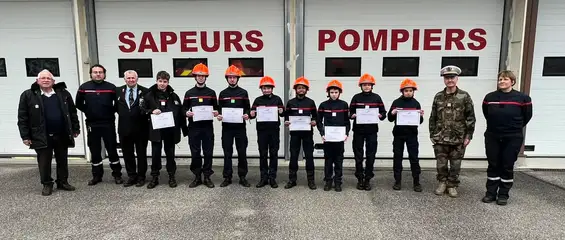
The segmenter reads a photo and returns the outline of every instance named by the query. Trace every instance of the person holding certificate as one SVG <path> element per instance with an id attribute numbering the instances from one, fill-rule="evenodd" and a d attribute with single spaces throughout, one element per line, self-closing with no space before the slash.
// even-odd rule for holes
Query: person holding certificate
<path id="1" fill-rule="evenodd" d="M 306 163 L 306 170 L 308 182 L 308 187 L 313 190 L 317 189 L 314 178 L 314 164 L 313 153 L 314 149 L 313 132 L 312 126 L 316 126 L 317 110 L 315 102 L 306 96 L 306 94 L 310 87 L 309 80 L 301 76 L 300 78 L 296 79 L 293 85 L 296 94 L 295 98 L 289 100 L 286 106 L 285 117 L 285 125 L 289 127 L 290 131 L 290 153 L 289 176 L 289 182 L 286 184 L 285 189 L 289 189 L 297 185 L 298 157 L 300 152 L 301 144 L 303 150 Z"/>
<path id="2" fill-rule="evenodd" d="M 190 165 L 190 169 L 196 177 L 189 185 L 189 188 L 193 188 L 203 184 L 209 188 L 213 188 L 214 184 L 210 178 L 214 172 L 212 169 L 214 139 L 213 118 L 218 116 L 218 105 L 215 91 L 206 86 L 206 80 L 209 75 L 209 71 L 206 65 L 199 63 L 193 68 L 192 73 L 196 81 L 196 85 L 185 93 L 183 104 L 183 111 L 185 116 L 188 117 L 188 138 L 192 160 Z M 204 174 L 204 181 L 201 179 Z M 204 153 L 202 158 L 201 151 Z M 204 157 L 204 163 L 201 161 Z"/>
<path id="3" fill-rule="evenodd" d="M 394 190 L 401 190 L 401 180 L 403 167 L 402 164 L 405 143 L 407 148 L 413 180 L 413 189 L 417 192 L 422 192 L 419 176 L 421 172 L 418 155 L 419 151 L 418 132 L 418 125 L 423 123 L 423 111 L 419 102 L 414 98 L 414 94 L 417 89 L 417 83 L 411 79 L 406 79 L 401 82 L 400 87 L 401 96 L 394 100 L 388 113 L 388 120 L 395 123 L 393 130 L 393 167 L 395 183 L 393 187 Z M 407 123 L 403 118 L 416 118 L 416 124 Z"/>
<path id="4" fill-rule="evenodd" d="M 440 74 L 443 78 L 446 87 L 435 95 L 429 119 L 429 129 L 430 139 L 433 144 L 434 151 L 437 161 L 437 179 L 440 183 L 435 191 L 435 195 L 443 195 L 446 191 L 451 198 L 459 197 L 456 188 L 460 185 L 459 176 L 461 168 L 461 162 L 465 153 L 465 149 L 472 139 L 475 128 L 476 121 L 473 102 L 469 93 L 457 87 L 458 77 L 462 70 L 456 66 L 450 65 L 444 67 L 440 70 Z"/>
<path id="5" fill-rule="evenodd" d="M 343 86 L 341 82 L 337 80 L 331 80 L 327 85 L 326 90 L 329 99 L 321 103 L 318 108 L 317 127 L 324 142 L 324 156 L 325 160 L 324 167 L 324 180 L 325 182 L 324 191 L 329 191 L 332 187 L 332 181 L 335 182 L 335 192 L 342 192 L 341 184 L 342 185 L 344 149 L 344 143 L 347 139 L 351 126 L 349 115 L 349 108 L 348 103 L 339 98 L 343 90 Z"/>
<path id="6" fill-rule="evenodd" d="M 353 125 L 353 137 L 352 146 L 354 154 L 356 170 L 355 175 L 358 180 L 357 189 L 368 191 L 372 189 L 370 181 L 374 176 L 374 165 L 377 149 L 378 141 L 377 137 L 378 131 L 378 121 L 386 119 L 386 110 L 382 99 L 379 94 L 373 93 L 373 88 L 376 83 L 375 79 L 372 75 L 365 73 L 360 78 L 357 85 L 361 88 L 361 92 L 353 96 L 350 105 L 350 117 L 354 120 Z M 365 169 L 363 166 L 363 155 L 364 145 L 366 149 L 365 152 L 366 156 Z"/>
<path id="7" fill-rule="evenodd" d="M 263 95 L 255 99 L 252 105 L 250 115 L 251 119 L 257 119 L 256 128 L 258 136 L 258 146 L 260 158 L 260 163 L 261 181 L 255 186 L 258 188 L 264 187 L 268 184 L 273 188 L 277 188 L 278 186 L 276 179 L 278 163 L 278 153 L 280 142 L 280 117 L 284 117 L 284 106 L 280 97 L 272 93 L 275 86 L 274 80 L 270 76 L 265 76 L 260 80 L 259 87 L 262 91 Z"/>
<path id="8" fill-rule="evenodd" d="M 146 113 L 153 115 L 151 118 L 151 128 L 149 134 L 149 140 L 151 141 L 152 155 L 151 174 L 152 178 L 147 187 L 149 189 L 155 188 L 159 183 L 159 177 L 162 166 L 161 151 L 164 150 L 166 157 L 166 167 L 169 177 L 169 186 L 172 188 L 177 187 L 177 182 L 175 176 L 177 168 L 175 160 L 175 144 L 179 143 L 181 139 L 181 129 L 185 136 L 187 135 L 186 120 L 182 112 L 181 100 L 174 90 L 169 84 L 170 76 L 166 71 L 158 71 L 156 78 L 156 82 L 140 100 L 140 109 Z M 168 117 L 172 118 L 174 126 L 161 128 L 161 124 L 155 121 L 162 118 L 156 118 L 156 116 Z"/>
<path id="9" fill-rule="evenodd" d="M 495 201 L 499 205 L 506 205 L 509 198 L 509 192 L 513 185 L 513 169 L 524 140 L 523 132 L 523 128 L 528 124 L 532 117 L 532 106 L 531 97 L 512 88 L 516 81 L 515 73 L 505 70 L 498 73 L 498 90 L 488 93 L 484 98 L 482 106 L 482 111 L 487 122 L 487 126 L 485 134 L 485 146 L 488 163 L 486 189 L 486 193 L 482 200 L 483 202 L 488 203 Z"/>
<path id="10" fill-rule="evenodd" d="M 225 72 L 225 77 L 228 83 L 228 87 L 220 92 L 219 97 L 219 111 L 218 120 L 222 121 L 222 146 L 224 153 L 224 165 L 223 174 L 224 180 L 219 187 L 225 187 L 231 184 L 233 172 L 232 163 L 233 145 L 235 141 L 238 157 L 238 168 L 239 184 L 245 187 L 250 187 L 250 183 L 245 179 L 248 172 L 248 165 L 246 153 L 248 143 L 248 139 L 246 133 L 246 125 L 245 121 L 249 119 L 250 105 L 248 93 L 246 90 L 237 85 L 242 71 L 232 64 Z"/>

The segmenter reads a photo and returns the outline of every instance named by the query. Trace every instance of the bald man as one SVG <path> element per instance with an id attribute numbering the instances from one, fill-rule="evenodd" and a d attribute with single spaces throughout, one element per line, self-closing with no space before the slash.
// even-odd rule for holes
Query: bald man
<path id="1" fill-rule="evenodd" d="M 53 180 L 51 176 L 51 166 L 53 154 L 55 155 L 57 170 L 56 188 L 67 191 L 74 191 L 76 188 L 68 183 L 68 148 L 72 148 L 76 145 L 74 139 L 80 134 L 80 127 L 76 109 L 71 95 L 66 89 L 66 84 L 62 82 L 55 84 L 54 76 L 47 70 L 43 70 L 38 75 L 36 81 L 32 84 L 30 89 L 25 90 L 21 95 L 18 110 L 18 125 L 21 138 L 25 145 L 36 151 L 41 181 L 44 187 L 42 193 L 43 196 L 51 195 L 53 191 Z"/>

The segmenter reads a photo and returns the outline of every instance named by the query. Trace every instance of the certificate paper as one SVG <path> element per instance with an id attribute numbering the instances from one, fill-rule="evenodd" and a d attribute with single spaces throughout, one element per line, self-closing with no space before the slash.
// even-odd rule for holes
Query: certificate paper
<path id="1" fill-rule="evenodd" d="M 396 124 L 402 126 L 419 126 L 420 122 L 420 114 L 419 110 L 397 110 L 397 114 Z"/>
<path id="2" fill-rule="evenodd" d="M 359 124 L 377 124 L 379 123 L 378 112 L 378 108 L 360 108 L 356 109 L 356 123 Z"/>
<path id="3" fill-rule="evenodd" d="M 278 108 L 279 107 L 257 107 L 256 110 L 257 118 L 257 122 L 275 122 L 279 121 Z"/>
<path id="4" fill-rule="evenodd" d="M 289 130 L 292 131 L 310 131 L 311 129 L 311 117 L 309 116 L 289 116 L 289 123 L 290 121 Z"/>
<path id="5" fill-rule="evenodd" d="M 172 112 L 163 112 L 158 115 L 154 114 L 151 114 L 151 121 L 153 129 L 159 129 L 173 127 L 175 126 L 174 118 Z"/>
<path id="6" fill-rule="evenodd" d="M 326 142 L 342 142 L 345 140 L 346 134 L 346 127 L 344 126 L 325 126 L 324 129 L 325 133 L 324 137 Z"/>
<path id="7" fill-rule="evenodd" d="M 213 120 L 213 108 L 214 107 L 205 105 L 203 106 L 193 106 L 192 109 L 193 114 L 194 112 L 193 121 L 198 121 Z"/>
<path id="8" fill-rule="evenodd" d="M 226 123 L 243 123 L 243 108 L 222 108 L 222 121 Z"/>

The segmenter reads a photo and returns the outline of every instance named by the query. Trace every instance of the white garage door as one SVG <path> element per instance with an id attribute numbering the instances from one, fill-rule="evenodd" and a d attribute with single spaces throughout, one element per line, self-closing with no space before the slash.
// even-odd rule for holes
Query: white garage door
<path id="1" fill-rule="evenodd" d="M 341 98 L 349 103 L 353 95 L 361 91 L 357 84 L 360 75 L 366 72 L 375 76 L 378 81 L 373 91 L 381 95 L 388 111 L 393 100 L 399 97 L 399 84 L 406 76 L 415 79 L 420 87 L 416 95 L 426 113 L 424 124 L 420 126 L 420 157 L 434 157 L 428 131 L 428 119 L 434 95 L 444 88 L 443 80 L 439 75 L 440 67 L 450 64 L 460 65 L 467 76 L 460 77 L 459 84 L 460 88 L 469 92 L 474 100 L 477 119 L 474 139 L 467 149 L 466 158 L 484 158 L 483 134 L 485 129 L 485 123 L 481 110 L 481 102 L 486 93 L 495 89 L 498 70 L 504 0 L 456 1 L 395 1 L 391 0 L 373 1 L 352 0 L 345 4 L 337 0 L 310 0 L 306 2 L 305 30 L 305 75 L 312 80 L 313 90 L 310 94 L 318 104 L 327 98 L 323 91 L 327 82 L 332 79 L 343 81 L 345 90 Z M 380 123 L 378 157 L 392 157 L 392 131 L 393 123 L 387 122 Z M 346 156 L 353 156 L 350 139 L 346 144 Z M 316 143 L 321 141 L 318 133 Z"/>
<path id="2" fill-rule="evenodd" d="M 3 98 L 0 109 L 0 133 L 0 154 L 16 155 L 36 153 L 22 144 L 17 125 L 17 107 L 21 92 L 29 88 L 36 78 L 39 71 L 43 69 L 50 69 L 54 74 L 57 82 L 64 81 L 73 97 L 78 88 L 77 64 L 71 1 L 6 1 L 0 0 L 0 80 L 4 86 L 0 88 L 0 94 Z M 80 136 L 76 141 L 76 147 L 69 150 L 69 155 L 85 155 L 84 140 Z"/>
<path id="3" fill-rule="evenodd" d="M 244 67 L 245 77 L 240 78 L 240 86 L 248 90 L 251 101 L 262 94 L 258 87 L 260 77 L 264 75 L 272 76 L 278 84 L 274 94 L 283 97 L 284 65 L 284 2 L 280 0 L 250 0 L 238 1 L 226 0 L 204 1 L 145 1 L 141 2 L 100 0 L 95 3 L 97 24 L 100 63 L 108 69 L 107 80 L 119 85 L 124 84 L 121 74 L 128 69 L 138 70 L 141 84 L 148 87 L 155 83 L 155 76 L 158 71 L 165 70 L 171 74 L 171 85 L 179 96 L 183 97 L 185 92 L 195 84 L 194 78 L 188 76 L 189 70 L 197 63 L 202 61 L 208 64 L 210 75 L 207 85 L 218 94 L 228 86 L 223 74 L 230 63 Z M 249 141 L 248 156 L 258 156 L 255 124 L 253 120 L 247 127 Z M 222 156 L 221 139 L 221 123 L 216 121 L 214 155 Z M 189 155 L 188 141 L 185 137 L 178 146 L 177 153 L 183 155 Z M 281 145 L 280 156 L 284 154 L 281 129 Z"/>
<path id="4" fill-rule="evenodd" d="M 529 156 L 565 156 L 565 150 L 564 146 L 565 138 L 565 104 L 559 100 L 561 94 L 565 76 L 565 2 L 561 0 L 545 0 L 539 2 L 539 8 L 536 32 L 534 55 L 530 94 L 533 104 L 535 113 L 536 113 L 527 127 L 526 144 L 534 146 L 534 151 L 525 153 Z"/>

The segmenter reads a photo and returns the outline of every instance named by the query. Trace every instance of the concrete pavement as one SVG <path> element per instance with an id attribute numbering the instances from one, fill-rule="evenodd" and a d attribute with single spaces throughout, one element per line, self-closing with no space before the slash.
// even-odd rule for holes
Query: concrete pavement
<path id="1" fill-rule="evenodd" d="M 316 179 L 320 189 L 314 191 L 307 189 L 303 167 L 299 175 L 299 186 L 290 190 L 283 189 L 288 169 L 280 169 L 278 190 L 267 187 L 260 189 L 254 187 L 258 179 L 258 169 L 254 167 L 250 169 L 249 179 L 253 186 L 247 189 L 235 184 L 225 188 L 218 188 L 221 181 L 221 167 L 215 167 L 216 173 L 213 178 L 217 188 L 209 189 L 203 186 L 190 190 L 187 185 L 192 179 L 187 166 L 180 166 L 177 175 L 179 186 L 173 189 L 168 187 L 166 173 L 162 173 L 161 185 L 154 189 L 117 186 L 111 180 L 109 168 L 105 164 L 105 182 L 95 186 L 86 186 L 91 170 L 88 166 L 72 165 L 70 183 L 78 187 L 76 192 L 55 191 L 52 196 L 42 197 L 36 165 L 0 165 L 0 219 L 0 239 L 239 239 L 501 239 L 565 239 L 565 190 L 523 173 L 517 173 L 515 186 L 508 206 L 501 206 L 479 202 L 484 193 L 485 173 L 481 170 L 464 170 L 461 177 L 460 197 L 456 199 L 435 196 L 432 191 L 435 186 L 435 171 L 423 171 L 422 178 L 424 193 L 412 192 L 409 172 L 405 172 L 403 191 L 392 191 L 392 171 L 377 171 L 375 180 L 376 186 L 369 192 L 356 190 L 354 174 L 349 168 L 345 172 L 344 192 L 324 192 L 321 188 L 322 171 L 317 171 Z"/>

